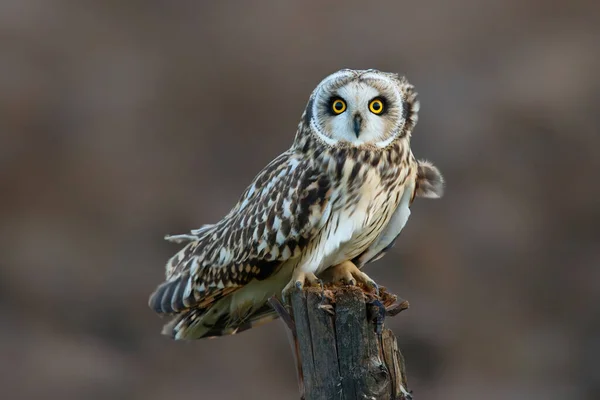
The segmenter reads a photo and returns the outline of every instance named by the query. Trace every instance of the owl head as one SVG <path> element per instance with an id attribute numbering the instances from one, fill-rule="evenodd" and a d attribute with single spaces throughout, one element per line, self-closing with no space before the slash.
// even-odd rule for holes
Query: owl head
<path id="1" fill-rule="evenodd" d="M 408 139 L 416 123 L 419 104 L 412 86 L 404 79 L 395 74 L 382 72 L 377 70 L 359 70 L 343 69 L 325 78 L 313 91 L 304 114 L 303 123 L 306 133 L 313 135 L 321 142 L 329 146 L 345 146 L 360 147 L 364 146 L 385 148 L 397 139 L 404 138 Z"/>

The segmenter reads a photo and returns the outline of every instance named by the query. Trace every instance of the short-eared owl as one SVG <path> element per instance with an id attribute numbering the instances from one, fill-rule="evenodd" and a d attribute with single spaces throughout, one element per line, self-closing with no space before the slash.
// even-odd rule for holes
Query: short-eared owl
<path id="1" fill-rule="evenodd" d="M 337 282 L 375 284 L 360 268 L 380 257 L 394 242 L 410 216 L 409 207 L 416 196 L 434 198 L 442 196 L 443 180 L 437 168 L 427 162 L 417 161 L 410 150 L 410 137 L 416 123 L 419 106 L 413 87 L 402 76 L 373 70 L 357 70 L 343 69 L 325 78 L 312 93 L 298 127 L 292 146 L 266 166 L 256 177 L 230 212 L 219 221 L 183 235 L 167 236 L 168 240 L 187 244 L 166 264 L 166 279 L 150 297 L 149 304 L 157 313 L 175 316 L 162 332 L 177 339 L 195 339 L 236 333 L 275 318 L 275 314 L 266 301 L 274 295 L 280 296 L 292 288 L 317 282 L 317 276 L 328 269 Z"/>

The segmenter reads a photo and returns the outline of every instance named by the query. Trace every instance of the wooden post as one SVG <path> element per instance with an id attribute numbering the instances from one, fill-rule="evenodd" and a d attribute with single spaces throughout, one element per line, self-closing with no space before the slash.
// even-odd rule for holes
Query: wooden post
<path id="1" fill-rule="evenodd" d="M 386 307 L 389 314 L 394 315 L 408 307 L 408 302 L 404 301 L 392 306 L 396 298 L 383 290 L 380 298 L 366 295 L 364 291 L 357 287 L 341 287 L 330 289 L 311 288 L 291 293 L 291 320 L 286 322 L 293 332 L 295 341 L 294 347 L 297 353 L 301 391 L 305 400 L 353 400 L 357 399 L 388 400 L 407 400 L 411 398 L 406 388 L 406 381 L 403 358 L 397 346 L 395 337 L 389 329 L 383 329 L 383 320 Z"/>

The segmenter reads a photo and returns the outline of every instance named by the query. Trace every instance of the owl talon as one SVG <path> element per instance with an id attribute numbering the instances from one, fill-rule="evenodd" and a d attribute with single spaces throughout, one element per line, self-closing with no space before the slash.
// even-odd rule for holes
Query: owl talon
<path id="1" fill-rule="evenodd" d="M 318 282 L 320 286 L 321 291 L 320 295 L 321 299 L 319 304 L 319 308 L 324 307 L 325 305 L 326 298 L 325 293 L 325 287 L 322 279 L 319 279 Z"/>
<path id="2" fill-rule="evenodd" d="M 379 285 L 366 274 L 358 269 L 354 263 L 350 261 L 345 261 L 331 268 L 332 279 L 334 283 L 343 284 L 354 286 L 358 283 L 360 283 L 375 290 L 378 297 L 379 295 Z"/>
<path id="3" fill-rule="evenodd" d="M 282 291 L 282 297 L 284 301 L 294 288 L 297 290 L 302 290 L 306 283 L 309 287 L 317 284 L 321 281 L 311 272 L 304 272 L 299 269 L 295 269 L 292 278 Z"/>
<path id="4" fill-rule="evenodd" d="M 376 296 L 379 297 L 380 291 L 379 285 L 374 281 L 372 280 L 371 279 L 368 283 L 368 285 L 372 287 L 375 291 Z"/>

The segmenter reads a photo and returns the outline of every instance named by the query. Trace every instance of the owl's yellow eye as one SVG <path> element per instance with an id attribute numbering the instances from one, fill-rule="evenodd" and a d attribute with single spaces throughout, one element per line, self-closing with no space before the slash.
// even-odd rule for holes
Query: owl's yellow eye
<path id="1" fill-rule="evenodd" d="M 334 114 L 339 114 L 343 113 L 346 109 L 347 107 L 345 101 L 341 99 L 335 99 L 332 103 L 331 107 Z"/>
<path id="2" fill-rule="evenodd" d="M 384 105 L 382 100 L 378 98 L 371 100 L 369 104 L 369 110 L 373 113 L 377 115 L 381 114 L 384 110 Z"/>

